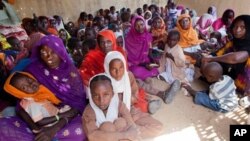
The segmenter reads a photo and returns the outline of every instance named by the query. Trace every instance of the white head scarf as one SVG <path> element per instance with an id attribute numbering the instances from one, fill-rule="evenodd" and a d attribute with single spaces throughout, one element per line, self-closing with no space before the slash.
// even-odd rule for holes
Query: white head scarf
<path id="1" fill-rule="evenodd" d="M 131 88 L 130 81 L 128 73 L 126 64 L 127 64 L 125 59 L 123 55 L 120 52 L 116 51 L 110 51 L 106 56 L 104 62 L 104 68 L 105 72 L 111 79 L 114 91 L 115 94 L 122 93 L 123 93 L 123 104 L 124 102 L 126 106 L 130 111 L 131 103 Z M 109 67 L 110 62 L 115 59 L 119 59 L 123 62 L 124 66 L 124 74 L 121 80 L 118 81 L 113 78 L 110 74 Z"/>
<path id="2" fill-rule="evenodd" d="M 122 48 L 125 49 L 125 42 L 123 34 L 123 32 L 124 31 L 120 30 L 116 32 L 115 33 L 116 39 L 121 36 L 123 41 L 123 45 Z"/>
<path id="3" fill-rule="evenodd" d="M 116 119 L 118 118 L 119 103 L 119 99 L 118 95 L 114 93 L 114 94 L 110 102 L 106 116 L 104 114 L 102 110 L 93 102 L 91 94 L 90 87 L 87 88 L 88 92 L 90 105 L 93 109 L 95 113 L 96 117 L 96 126 L 98 127 L 104 122 L 108 121 L 112 122 Z M 91 82 L 96 76 L 104 75 L 108 77 L 105 73 L 101 73 L 99 74 L 98 74 L 92 77 L 89 82 L 89 87 Z"/>

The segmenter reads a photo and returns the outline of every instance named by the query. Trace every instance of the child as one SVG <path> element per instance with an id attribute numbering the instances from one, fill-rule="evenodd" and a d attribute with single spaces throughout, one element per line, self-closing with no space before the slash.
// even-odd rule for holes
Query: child
<path id="1" fill-rule="evenodd" d="M 61 101 L 55 97 L 55 96 L 52 92 L 42 85 L 37 82 L 34 78 L 33 76 L 28 73 L 22 72 L 16 72 L 9 76 L 9 77 L 6 81 L 4 87 L 5 90 L 10 94 L 16 97 L 21 99 L 20 105 L 29 115 L 33 121 L 39 125 L 47 126 L 51 126 L 61 118 L 65 118 L 63 117 L 63 112 L 69 111 L 70 107 L 66 105 L 65 107 L 59 110 L 55 105 L 58 105 Z M 49 117 L 53 118 L 48 122 L 43 121 L 43 119 Z M 66 122 L 68 120 L 65 117 Z"/>
<path id="2" fill-rule="evenodd" d="M 212 110 L 224 113 L 234 110 L 237 106 L 238 102 L 236 94 L 236 87 L 233 79 L 226 75 L 223 75 L 223 70 L 220 64 L 216 62 L 211 62 L 209 63 L 204 65 L 203 69 L 203 73 L 205 77 L 209 83 L 213 83 L 209 86 L 209 91 L 208 93 L 201 91 L 196 91 L 191 88 L 191 86 L 184 83 L 182 85 L 194 98 L 194 102 L 199 105 L 202 105 Z"/>
<path id="3" fill-rule="evenodd" d="M 130 111 L 132 105 L 133 108 L 133 106 L 138 108 L 143 112 L 148 112 L 152 114 L 156 112 L 160 107 L 161 103 L 160 99 L 147 99 L 146 93 L 145 93 L 143 89 L 139 89 L 134 76 L 132 73 L 127 70 L 126 61 L 122 54 L 121 53 L 116 51 L 112 51 L 107 54 L 104 61 L 104 69 L 106 74 L 111 78 L 113 87 L 114 87 L 114 92 L 119 94 L 119 96 L 121 99 L 125 104 Z"/>
<path id="4" fill-rule="evenodd" d="M 180 39 L 180 33 L 176 30 L 171 30 L 169 33 L 166 46 L 165 45 L 164 55 L 163 55 L 160 63 L 163 68 L 163 71 L 158 75 L 163 78 L 167 83 L 171 84 L 176 80 L 183 81 L 181 82 L 187 81 L 186 78 L 185 70 L 186 68 L 186 61 L 185 56 L 183 52 L 181 47 L 178 44 L 178 43 Z"/>
<path id="5" fill-rule="evenodd" d="M 135 124 L 126 106 L 121 102 L 119 102 L 118 94 L 114 94 L 113 89 L 110 78 L 104 74 L 100 74 L 93 76 L 91 80 L 90 80 L 88 92 L 89 96 L 89 100 L 90 104 L 85 108 L 82 118 L 83 124 L 83 128 L 87 136 L 90 141 L 100 141 L 98 140 L 106 141 L 129 140 L 135 140 L 140 138 L 139 133 Z M 124 120 L 120 120 L 121 117 Z"/>

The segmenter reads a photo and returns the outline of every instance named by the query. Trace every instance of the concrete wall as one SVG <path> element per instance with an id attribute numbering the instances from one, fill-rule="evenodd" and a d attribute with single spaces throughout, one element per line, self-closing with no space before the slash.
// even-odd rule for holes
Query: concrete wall
<path id="1" fill-rule="evenodd" d="M 157 4 L 161 6 L 165 6 L 167 1 L 168 0 L 15 0 L 14 6 L 20 18 L 28 17 L 32 17 L 32 13 L 36 13 L 38 15 L 48 15 L 48 16 L 57 14 L 63 16 L 64 20 L 67 21 L 71 20 L 76 21 L 81 11 L 87 11 L 85 12 L 95 13 L 98 9 L 102 8 L 104 9 L 108 8 L 112 5 L 116 6 L 118 10 L 123 7 L 130 7 L 133 11 L 138 7 L 142 7 L 142 5 L 146 3 L 149 4 L 153 3 Z M 250 0 L 174 0 L 178 4 L 185 5 L 185 6 L 196 10 L 199 15 L 207 11 L 207 8 L 211 5 L 217 6 L 218 16 L 220 17 L 224 10 L 228 8 L 232 8 L 236 11 L 236 15 L 243 14 L 250 14 Z"/>

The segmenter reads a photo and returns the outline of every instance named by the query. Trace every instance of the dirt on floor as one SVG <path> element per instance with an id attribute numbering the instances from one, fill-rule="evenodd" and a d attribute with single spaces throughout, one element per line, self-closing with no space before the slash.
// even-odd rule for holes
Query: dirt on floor
<path id="1" fill-rule="evenodd" d="M 248 117 L 247 113 L 245 108 L 239 107 L 233 111 L 225 114 L 213 111 L 201 106 L 194 104 L 192 97 L 185 96 L 181 90 L 176 96 L 171 104 L 162 104 L 162 108 L 153 115 L 154 117 L 162 122 L 164 126 L 163 132 L 157 137 L 150 139 L 144 141 L 205 141 L 209 140 L 214 141 L 229 141 L 229 137 L 230 137 L 229 133 L 230 125 L 237 124 L 246 124 Z M 202 90 L 206 89 L 206 84 L 199 80 L 195 80 L 192 84 L 192 87 L 197 90 Z"/>

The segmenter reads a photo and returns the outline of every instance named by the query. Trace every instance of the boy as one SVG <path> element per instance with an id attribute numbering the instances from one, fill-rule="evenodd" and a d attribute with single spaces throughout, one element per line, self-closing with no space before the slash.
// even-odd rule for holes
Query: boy
<path id="1" fill-rule="evenodd" d="M 224 113 L 234 110 L 237 106 L 238 102 L 236 94 L 236 87 L 233 79 L 226 75 L 223 75 L 223 70 L 220 64 L 216 62 L 211 62 L 209 63 L 204 65 L 203 69 L 203 73 L 205 77 L 209 83 L 213 83 L 209 86 L 209 93 L 208 93 L 201 91 L 195 91 L 195 90 L 191 88 L 191 86 L 184 83 L 183 82 L 182 87 L 186 88 L 189 93 L 194 97 L 194 102 L 199 105 L 202 105 L 212 110 Z"/>
<path id="2" fill-rule="evenodd" d="M 180 39 L 180 33 L 176 30 L 171 30 L 169 33 L 167 40 L 167 43 L 165 47 L 164 54 L 162 57 L 160 64 L 162 64 L 159 66 L 163 66 L 163 70 L 160 74 L 159 77 L 164 80 L 168 83 L 170 84 L 174 82 L 176 80 L 183 81 L 181 82 L 186 81 L 187 83 L 186 78 L 185 70 L 186 68 L 186 61 L 185 56 L 182 49 L 178 44 L 178 43 Z"/>

